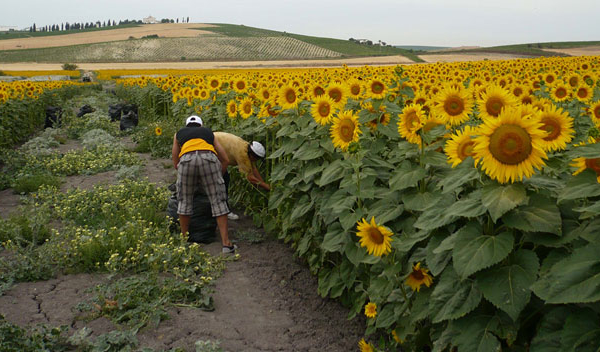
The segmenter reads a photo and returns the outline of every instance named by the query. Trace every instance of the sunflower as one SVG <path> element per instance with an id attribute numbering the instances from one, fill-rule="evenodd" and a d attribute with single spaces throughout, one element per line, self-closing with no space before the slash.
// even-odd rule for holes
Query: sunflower
<path id="1" fill-rule="evenodd" d="M 421 106 L 417 104 L 412 104 L 405 107 L 402 112 L 399 116 L 398 127 L 399 134 L 404 138 L 411 143 L 416 144 L 421 144 L 421 139 L 418 133 L 419 129 L 424 125 L 425 118 L 426 118 Z"/>
<path id="2" fill-rule="evenodd" d="M 375 78 L 373 78 L 367 83 L 366 88 L 366 95 L 368 98 L 377 99 L 383 99 L 385 96 L 387 92 L 387 87 L 383 81 L 379 79 Z"/>
<path id="3" fill-rule="evenodd" d="M 592 169 L 597 175 L 597 182 L 600 183 L 600 158 L 590 158 L 578 157 L 580 158 L 575 158 L 571 164 L 571 166 L 578 168 L 572 175 L 576 175 L 582 172 L 586 169 Z"/>
<path id="4" fill-rule="evenodd" d="M 600 101 L 598 101 L 594 103 L 589 107 L 589 112 L 593 121 L 597 124 L 600 122 Z"/>
<path id="5" fill-rule="evenodd" d="M 214 90 L 219 89 L 221 85 L 221 81 L 218 78 L 214 77 L 210 79 L 209 84 L 210 88 Z"/>
<path id="6" fill-rule="evenodd" d="M 234 118 L 237 117 L 238 113 L 238 107 L 236 101 L 232 99 L 232 100 L 229 101 L 227 105 L 227 111 L 228 115 L 230 118 Z"/>
<path id="7" fill-rule="evenodd" d="M 391 252 L 392 232 L 386 227 L 376 224 L 373 216 L 369 224 L 363 217 L 362 221 L 357 223 L 358 236 L 361 247 L 366 247 L 368 253 L 377 256 L 381 256 Z"/>
<path id="8" fill-rule="evenodd" d="M 283 110 L 296 108 L 299 102 L 298 92 L 295 88 L 289 85 L 285 84 L 279 89 L 279 94 L 277 100 L 278 105 L 282 107 Z"/>
<path id="9" fill-rule="evenodd" d="M 334 82 L 328 85 L 326 89 L 326 95 L 330 97 L 334 102 L 334 103 L 339 109 L 343 109 L 345 107 L 349 94 L 348 88 L 346 85 Z"/>
<path id="10" fill-rule="evenodd" d="M 311 108 L 311 114 L 315 121 L 321 125 L 325 125 L 331 122 L 335 108 L 334 103 L 332 99 L 325 95 L 315 98 L 314 103 Z"/>
<path id="11" fill-rule="evenodd" d="M 344 111 L 333 119 L 333 123 L 330 129 L 330 136 L 335 147 L 339 147 L 342 151 L 346 151 L 349 145 L 353 142 L 358 141 L 360 132 L 361 134 L 362 132 L 359 127 L 358 116 L 351 111 Z"/>
<path id="12" fill-rule="evenodd" d="M 261 88 L 259 92 L 259 97 L 264 101 L 266 101 L 270 99 L 272 95 L 271 91 L 269 88 L 265 87 L 263 88 Z"/>
<path id="13" fill-rule="evenodd" d="M 321 96 L 325 94 L 325 90 L 322 86 L 318 84 L 314 84 L 310 89 L 310 94 L 312 98 L 315 98 Z"/>
<path id="14" fill-rule="evenodd" d="M 477 130 L 479 137 L 475 138 L 475 145 L 474 150 L 475 156 L 482 165 L 482 169 L 487 175 L 501 183 L 520 181 L 524 177 L 530 177 L 534 172 L 534 168 L 540 168 L 545 165 L 544 161 L 547 157 L 543 149 L 543 139 L 548 133 L 541 129 L 543 125 L 538 119 L 523 119 L 518 109 L 506 109 L 495 119 L 487 119 Z"/>
<path id="15" fill-rule="evenodd" d="M 358 345 L 360 349 L 360 352 L 374 352 L 374 347 L 369 343 L 367 343 L 363 338 L 359 341 Z"/>
<path id="16" fill-rule="evenodd" d="M 364 314 L 369 318 L 375 318 L 377 314 L 377 307 L 376 303 L 371 302 L 367 304 L 366 303 L 364 310 Z"/>
<path id="17" fill-rule="evenodd" d="M 593 92 L 591 88 L 589 86 L 585 85 L 581 85 L 575 88 L 575 96 L 578 100 L 582 102 L 586 102 L 590 101 L 593 96 Z"/>
<path id="18" fill-rule="evenodd" d="M 516 98 L 501 87 L 494 85 L 489 85 L 481 95 L 481 98 L 477 100 L 479 107 L 479 113 L 482 118 L 496 118 L 501 112 L 503 108 L 516 105 Z"/>
<path id="19" fill-rule="evenodd" d="M 429 288 L 433 282 L 433 279 L 428 273 L 429 270 L 425 268 L 421 268 L 421 263 L 419 262 L 412 267 L 412 272 L 408 276 L 405 282 L 408 286 L 412 288 L 413 292 L 414 291 L 420 292 L 420 287 L 424 284 Z"/>
<path id="20" fill-rule="evenodd" d="M 547 136 L 544 137 L 542 146 L 546 152 L 561 150 L 566 149 L 566 143 L 569 143 L 573 138 L 575 132 L 573 128 L 573 119 L 569 116 L 567 112 L 553 105 L 551 105 L 539 115 L 540 121 L 543 124 L 541 128 L 543 131 L 547 132 Z"/>
<path id="21" fill-rule="evenodd" d="M 155 135 L 157 136 L 161 136 L 163 132 L 162 128 L 160 127 L 156 127 L 155 130 Z"/>
<path id="22" fill-rule="evenodd" d="M 476 129 L 470 126 L 465 126 L 465 128 L 456 132 L 456 134 L 452 135 L 451 139 L 447 141 L 445 146 L 444 151 L 448 157 L 448 163 L 452 164 L 453 168 L 460 164 L 465 159 L 470 156 L 473 157 L 474 137 L 476 134 Z"/>
<path id="23" fill-rule="evenodd" d="M 393 330 L 392 331 L 392 336 L 395 341 L 400 344 L 404 343 L 403 342 L 402 339 L 400 339 L 396 331 L 396 329 L 395 329 Z"/>
<path id="24" fill-rule="evenodd" d="M 251 98 L 247 97 L 241 101 L 239 108 L 239 112 L 240 116 L 244 119 L 246 119 L 252 115 L 253 111 L 253 102 Z"/>
<path id="25" fill-rule="evenodd" d="M 554 101 L 559 102 L 564 101 L 569 98 L 570 94 L 570 89 L 563 83 L 557 83 L 552 87 L 550 92 L 551 96 Z"/>
<path id="26" fill-rule="evenodd" d="M 363 91 L 363 86 L 362 82 L 357 79 L 352 79 L 348 81 L 349 94 L 352 98 L 356 100 L 360 99 L 361 96 Z"/>
<path id="27" fill-rule="evenodd" d="M 434 101 L 433 111 L 436 114 L 448 124 L 452 126 L 459 125 L 468 120 L 469 115 L 472 111 L 473 102 L 468 91 L 455 87 L 447 86 L 439 92 Z"/>

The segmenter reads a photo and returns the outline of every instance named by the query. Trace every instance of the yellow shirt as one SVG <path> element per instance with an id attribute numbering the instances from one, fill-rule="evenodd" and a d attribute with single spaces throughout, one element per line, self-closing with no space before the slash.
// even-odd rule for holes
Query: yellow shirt
<path id="1" fill-rule="evenodd" d="M 248 155 L 248 147 L 249 143 L 242 139 L 242 138 L 232 134 L 224 132 L 214 132 L 215 137 L 226 152 L 229 159 L 229 164 L 238 166 L 239 171 L 245 175 L 248 175 L 252 173 L 252 165 Z"/>

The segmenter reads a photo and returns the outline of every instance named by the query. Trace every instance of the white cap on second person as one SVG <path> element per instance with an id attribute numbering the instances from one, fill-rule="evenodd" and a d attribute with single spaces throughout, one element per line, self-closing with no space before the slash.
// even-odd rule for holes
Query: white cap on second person
<path id="1" fill-rule="evenodd" d="M 193 115 L 192 115 L 186 119 L 186 126 L 190 124 L 191 123 L 196 123 L 200 125 L 201 127 L 203 124 L 202 120 L 199 116 Z"/>
<path id="2" fill-rule="evenodd" d="M 262 159 L 263 158 L 265 157 L 266 153 L 264 146 L 260 143 L 256 141 L 252 141 L 252 142 L 250 145 L 250 150 L 257 156 Z"/>

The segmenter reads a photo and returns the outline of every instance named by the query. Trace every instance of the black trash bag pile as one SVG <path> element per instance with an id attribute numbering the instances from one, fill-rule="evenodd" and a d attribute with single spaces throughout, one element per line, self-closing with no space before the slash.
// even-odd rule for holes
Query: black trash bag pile
<path id="1" fill-rule="evenodd" d="M 61 126 L 60 125 L 63 111 L 61 107 L 49 106 L 48 105 L 45 109 L 45 115 L 46 113 L 44 128 L 55 127 Z"/>
<path id="2" fill-rule="evenodd" d="M 81 117 L 85 115 L 86 114 L 91 113 L 95 111 L 95 109 L 89 105 L 85 104 L 87 105 L 85 105 L 81 107 L 76 115 L 77 117 Z"/>
<path id="3" fill-rule="evenodd" d="M 188 242 L 192 242 L 208 244 L 214 242 L 217 226 L 216 219 L 212 217 L 212 211 L 210 201 L 207 196 L 200 187 L 194 195 L 193 204 L 193 213 L 190 218 Z M 167 207 L 167 214 L 173 219 L 176 224 L 179 221 L 177 211 L 178 204 L 177 197 L 176 186 L 174 182 L 168 187 L 172 194 Z"/>
<path id="4" fill-rule="evenodd" d="M 110 117 L 111 121 L 111 122 L 118 121 L 121 119 L 121 115 L 124 104 L 119 103 L 119 104 L 110 105 L 108 109 L 108 113 Z"/>
<path id="5" fill-rule="evenodd" d="M 120 124 L 120 130 L 123 131 L 133 128 L 138 125 L 139 120 L 138 119 L 138 109 L 137 105 L 133 104 L 126 104 L 121 108 L 122 114 Z"/>

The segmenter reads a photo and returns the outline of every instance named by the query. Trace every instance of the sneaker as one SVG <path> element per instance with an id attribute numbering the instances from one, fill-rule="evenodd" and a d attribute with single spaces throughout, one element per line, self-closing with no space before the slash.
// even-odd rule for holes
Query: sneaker
<path id="1" fill-rule="evenodd" d="M 232 212 L 229 212 L 227 216 L 229 220 L 234 220 L 234 221 L 239 219 L 239 216 L 236 214 Z"/>
<path id="2" fill-rule="evenodd" d="M 236 249 L 238 248 L 237 245 L 233 244 L 230 246 L 223 246 L 222 249 L 222 253 L 225 254 L 235 254 Z"/>

